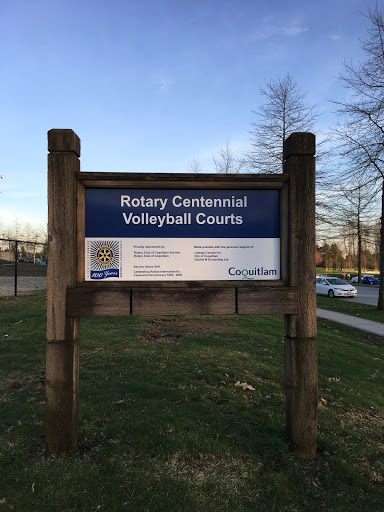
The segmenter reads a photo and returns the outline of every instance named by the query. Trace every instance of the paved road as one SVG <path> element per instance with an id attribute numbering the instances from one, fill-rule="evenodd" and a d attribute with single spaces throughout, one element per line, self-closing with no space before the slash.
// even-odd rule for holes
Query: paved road
<path id="1" fill-rule="evenodd" d="M 357 295 L 352 301 L 370 305 L 377 305 L 378 299 L 378 293 L 379 291 L 378 286 L 364 286 L 354 285 L 357 290 Z M 341 299 L 344 300 L 352 300 L 350 299 Z"/>
<path id="2" fill-rule="evenodd" d="M 384 324 L 344 314 L 321 309 L 317 309 L 317 317 L 330 320 L 366 331 L 384 337 Z M 335 300 L 343 300 L 357 302 L 376 306 L 378 299 L 378 286 L 363 286 L 355 285 L 357 292 L 357 296 L 353 298 L 341 298 Z"/>
<path id="3" fill-rule="evenodd" d="M 18 276 L 17 286 L 18 290 L 18 294 L 24 293 L 47 288 L 47 277 L 32 277 Z M 14 277 L 8 277 L 0 276 L 0 296 L 14 296 Z"/>

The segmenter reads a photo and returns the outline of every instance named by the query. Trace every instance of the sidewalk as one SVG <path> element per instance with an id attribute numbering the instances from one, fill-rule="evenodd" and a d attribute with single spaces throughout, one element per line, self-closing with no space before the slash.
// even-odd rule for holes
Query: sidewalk
<path id="1" fill-rule="evenodd" d="M 353 327 L 376 335 L 384 337 L 384 324 L 382 323 L 369 320 L 362 318 L 340 313 L 334 312 L 327 310 L 317 308 L 317 317 L 329 320 Z"/>
<path id="2" fill-rule="evenodd" d="M 47 278 L 44 276 L 35 276 L 31 277 L 27 276 L 18 276 L 17 280 L 17 284 L 18 294 L 21 294 L 25 292 L 29 292 L 47 288 Z M 0 275 L 0 297 L 7 296 L 11 297 L 15 295 L 14 294 L 15 281 L 14 276 L 10 277 L 10 276 L 5 277 Z"/>

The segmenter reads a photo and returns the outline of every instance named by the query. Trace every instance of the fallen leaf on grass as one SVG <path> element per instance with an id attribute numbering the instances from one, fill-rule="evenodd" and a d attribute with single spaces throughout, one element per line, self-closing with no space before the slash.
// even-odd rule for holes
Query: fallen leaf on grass
<path id="1" fill-rule="evenodd" d="M 235 384 L 235 386 L 243 388 L 244 390 L 255 391 L 255 388 L 247 383 L 246 382 L 240 383 L 242 382 L 238 381 Z"/>
<path id="2" fill-rule="evenodd" d="M 374 373 L 370 375 L 370 378 L 373 379 L 377 378 L 377 373 Z"/>
<path id="3" fill-rule="evenodd" d="M 122 400 L 120 400 L 112 402 L 112 404 L 121 404 L 125 401 L 124 400 L 123 398 Z"/>
<path id="4" fill-rule="evenodd" d="M 320 400 L 320 405 L 327 405 L 327 400 L 321 397 Z"/>
<path id="5" fill-rule="evenodd" d="M 16 324 L 20 324 L 23 323 L 23 320 L 18 321 L 14 323 Z"/>
<path id="6" fill-rule="evenodd" d="M 18 380 L 14 380 L 12 384 L 10 385 L 14 388 L 20 388 L 22 385 L 20 381 Z"/>

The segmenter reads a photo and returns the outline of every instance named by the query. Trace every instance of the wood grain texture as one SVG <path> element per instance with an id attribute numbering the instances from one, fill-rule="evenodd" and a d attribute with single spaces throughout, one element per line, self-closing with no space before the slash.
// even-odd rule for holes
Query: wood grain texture
<path id="1" fill-rule="evenodd" d="M 316 274 L 315 259 L 315 187 L 314 134 L 291 134 L 285 143 L 284 154 L 286 158 L 285 169 L 289 176 L 289 195 L 288 274 L 288 285 L 297 289 L 297 314 L 285 315 L 285 365 L 287 433 L 298 457 L 313 458 L 316 454 L 318 403 L 317 360 L 317 343 L 315 338 L 317 331 L 315 279 Z"/>
<path id="2" fill-rule="evenodd" d="M 301 156 L 305 156 L 307 155 L 313 157 L 316 152 L 316 144 L 315 135 L 311 133 L 307 132 L 296 132 L 292 134 L 285 140 L 283 150 L 283 157 L 285 161 L 291 156 L 297 155 Z"/>
<path id="3" fill-rule="evenodd" d="M 80 157 L 81 147 L 81 143 L 80 139 L 74 131 L 70 129 L 53 129 L 48 131 L 48 151 L 52 153 L 53 152 L 60 152 L 75 153 L 77 157 Z"/>
<path id="4" fill-rule="evenodd" d="M 101 288 L 86 287 L 78 288 L 68 289 L 68 297 L 67 316 L 72 317 L 99 316 L 129 316 L 131 313 L 131 288 Z"/>
<path id="5" fill-rule="evenodd" d="M 235 314 L 236 306 L 235 289 L 224 289 L 216 288 L 212 289 L 148 288 L 105 288 L 79 287 L 72 289 L 68 289 L 68 304 L 67 313 L 70 317 L 93 316 L 126 316 L 131 314 L 147 316 L 156 315 L 186 315 Z"/>
<path id="6" fill-rule="evenodd" d="M 297 314 L 297 290 L 290 288 L 239 288 L 237 302 L 238 300 L 237 313 L 240 314 Z"/>
<path id="7" fill-rule="evenodd" d="M 186 181 L 168 181 L 154 182 L 148 181 L 144 182 L 128 180 L 121 180 L 119 181 L 106 179 L 97 181 L 81 179 L 79 176 L 79 182 L 87 188 L 111 188 L 134 189 L 138 188 L 143 189 L 179 189 L 202 190 L 208 189 L 223 190 L 254 190 L 258 189 L 267 190 L 276 190 L 281 189 L 284 184 L 284 181 L 256 182 L 221 182 L 221 183 L 210 181 L 202 183 L 193 183 Z"/>
<path id="8" fill-rule="evenodd" d="M 289 185 L 287 182 L 282 188 L 280 192 L 280 275 L 281 279 L 287 287 L 289 283 Z"/>
<path id="9" fill-rule="evenodd" d="M 77 283 L 84 282 L 85 278 L 85 188 L 77 181 L 77 237 L 76 241 L 77 251 Z"/>
<path id="10" fill-rule="evenodd" d="M 47 336 L 48 342 L 46 356 L 46 448 L 49 455 L 69 454 L 75 451 L 77 446 L 78 416 L 78 364 L 79 356 L 78 343 L 79 319 L 67 316 L 67 288 L 76 286 L 77 276 L 77 231 L 76 210 L 77 184 L 75 175 L 80 169 L 79 159 L 80 149 L 80 142 L 76 134 L 71 130 L 51 130 L 48 135 L 48 145 L 51 152 L 48 156 L 48 249 L 49 264 L 47 271 L 48 284 L 47 297 Z"/>
<path id="11" fill-rule="evenodd" d="M 46 360 L 46 446 L 48 455 L 71 454 L 77 449 L 78 423 L 79 363 L 79 348 L 78 339 L 72 342 L 64 341 L 47 343 Z"/>
<path id="12" fill-rule="evenodd" d="M 307 155 L 290 155 L 290 145 L 297 153 L 298 149 L 296 135 L 299 141 L 304 141 L 304 148 L 312 147 L 312 143 L 314 138 L 313 134 L 307 134 L 310 142 L 305 142 L 304 134 L 300 133 L 290 137 L 287 141 L 285 152 L 288 156 L 285 165 L 285 169 L 288 173 L 290 178 L 289 200 L 289 231 L 288 240 L 289 260 L 288 284 L 292 287 L 297 287 L 299 315 L 287 317 L 285 322 L 286 334 L 291 337 L 310 338 L 316 336 L 317 330 L 316 303 L 316 292 L 315 283 L 316 271 L 315 254 L 316 250 L 315 233 L 315 161 L 313 156 Z"/>
<path id="13" fill-rule="evenodd" d="M 134 289 L 132 292 L 132 315 L 206 315 L 235 314 L 236 310 L 235 303 L 235 289 L 194 289 L 192 288 L 188 290 L 175 288 L 163 289 L 147 288 L 149 289 Z"/>
<path id="14" fill-rule="evenodd" d="M 72 340 L 77 337 L 77 328 L 75 319 L 66 319 L 66 293 L 68 287 L 74 287 L 76 283 L 76 273 L 77 265 L 76 252 L 77 248 L 76 237 L 76 198 L 77 186 L 74 174 L 79 168 L 79 159 L 75 153 L 55 152 L 48 155 L 48 252 L 49 264 L 47 270 L 48 287 L 47 294 L 47 337 L 48 341 L 62 340 L 67 339 Z"/>
<path id="15" fill-rule="evenodd" d="M 290 440 L 295 449 L 295 453 L 298 457 L 305 458 L 313 458 L 316 454 L 318 414 L 318 390 L 317 367 L 317 341 L 313 338 L 293 338 L 285 337 L 285 372 L 286 394 L 286 419 L 287 433 Z"/>
<path id="16" fill-rule="evenodd" d="M 142 315 L 176 315 L 187 314 L 191 315 L 206 314 L 285 314 L 297 312 L 297 293 L 296 289 L 280 288 L 250 287 L 237 289 L 231 288 L 165 288 L 96 287 L 89 286 L 68 289 L 67 308 L 67 314 L 71 317 L 94 316 L 111 316 Z"/>
<path id="17" fill-rule="evenodd" d="M 120 188 L 124 187 L 141 188 L 193 188 L 197 189 L 210 188 L 248 189 L 249 188 L 281 188 L 288 179 L 287 175 L 283 174 L 239 174 L 235 175 L 215 174 L 196 174 L 186 173 L 182 174 L 168 173 L 88 173 L 82 172 L 76 174 L 76 178 L 80 181 L 87 187 L 109 187 Z"/>

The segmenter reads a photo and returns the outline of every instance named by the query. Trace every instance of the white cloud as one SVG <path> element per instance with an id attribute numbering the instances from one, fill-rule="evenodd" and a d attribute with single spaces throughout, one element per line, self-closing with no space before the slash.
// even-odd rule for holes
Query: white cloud
<path id="1" fill-rule="evenodd" d="M 160 75 L 155 75 L 152 80 L 153 84 L 158 91 L 162 93 L 167 93 L 175 83 L 173 79 L 171 77 L 164 74 L 158 74 Z"/>
<path id="2" fill-rule="evenodd" d="M 284 35 L 286 35 L 290 37 L 294 37 L 303 33 L 307 32 L 309 29 L 308 27 L 303 25 L 293 24 L 293 25 L 285 27 L 277 27 L 278 33 L 279 31 Z"/>
<path id="3" fill-rule="evenodd" d="M 299 22 L 294 22 L 287 24 L 278 24 L 275 22 L 266 17 L 256 29 L 252 35 L 252 39 L 268 39 L 275 36 L 295 37 L 310 30 L 309 27 Z"/>

